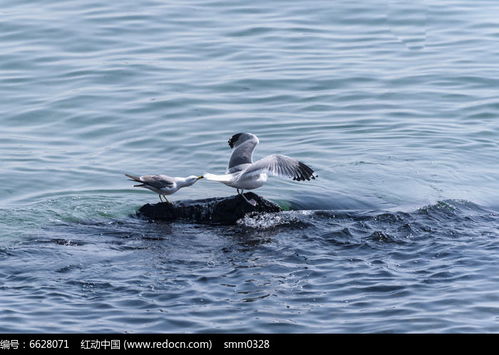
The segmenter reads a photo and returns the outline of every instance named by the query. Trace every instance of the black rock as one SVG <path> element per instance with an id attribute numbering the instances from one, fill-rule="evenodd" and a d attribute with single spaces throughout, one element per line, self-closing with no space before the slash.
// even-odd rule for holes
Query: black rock
<path id="1" fill-rule="evenodd" d="M 223 224 L 227 225 L 234 224 L 248 213 L 259 212 L 279 212 L 283 210 L 277 205 L 251 192 L 244 194 L 247 199 L 256 201 L 256 206 L 251 205 L 238 195 L 221 198 L 213 198 L 198 200 L 187 200 L 168 203 L 147 204 L 141 207 L 137 212 L 138 217 L 147 218 L 153 220 L 167 221 L 186 220 L 198 223 L 219 224 Z"/>

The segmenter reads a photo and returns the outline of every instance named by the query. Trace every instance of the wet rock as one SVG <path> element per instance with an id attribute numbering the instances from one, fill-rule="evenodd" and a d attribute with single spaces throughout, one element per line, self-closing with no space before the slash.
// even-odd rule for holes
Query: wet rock
<path id="1" fill-rule="evenodd" d="M 244 194 L 247 199 L 256 201 L 256 206 L 251 205 L 238 195 L 220 198 L 213 198 L 198 200 L 191 200 L 177 201 L 170 204 L 168 203 L 147 204 L 143 206 L 137 211 L 137 216 L 153 220 L 168 221 L 185 220 L 198 223 L 219 224 L 223 224 L 227 225 L 234 224 L 248 213 L 261 212 L 278 212 L 283 210 L 279 206 L 251 192 Z"/>

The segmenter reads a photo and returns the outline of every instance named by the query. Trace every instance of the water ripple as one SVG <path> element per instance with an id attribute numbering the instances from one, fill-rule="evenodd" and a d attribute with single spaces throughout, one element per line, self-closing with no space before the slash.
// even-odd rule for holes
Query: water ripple
<path id="1" fill-rule="evenodd" d="M 498 131 L 498 7 L 497 2 L 453 0 L 442 3 L 399 0 L 274 2 L 171 1 L 115 2 L 45 0 L 41 2 L 6 1 L 0 22 L 1 64 L 0 203 L 0 275 L 2 332 L 126 332 L 230 331 L 239 332 L 497 332 L 497 285 Z M 140 205 L 157 199 L 151 192 L 133 190 L 122 173 L 164 173 L 177 176 L 225 171 L 230 151 L 226 143 L 232 133 L 249 130 L 261 137 L 255 158 L 278 152 L 304 160 L 320 174 L 317 181 L 301 184 L 273 178 L 258 193 L 282 205 L 285 213 L 247 216 L 237 226 L 224 228 L 182 224 L 153 224 L 130 217 Z M 195 188 L 179 191 L 175 198 L 182 199 L 224 196 L 232 193 L 226 186 L 202 181 Z"/>

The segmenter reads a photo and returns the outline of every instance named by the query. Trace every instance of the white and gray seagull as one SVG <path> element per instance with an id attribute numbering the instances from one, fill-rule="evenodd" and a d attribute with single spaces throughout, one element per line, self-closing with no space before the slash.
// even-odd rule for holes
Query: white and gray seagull
<path id="1" fill-rule="evenodd" d="M 203 178 L 203 176 L 197 176 L 193 175 L 186 177 L 172 177 L 165 175 L 152 175 L 136 176 L 125 174 L 128 177 L 133 181 L 141 183 L 133 186 L 146 188 L 158 194 L 161 202 L 170 202 L 166 199 L 165 195 L 170 195 L 176 192 L 181 188 L 185 187 L 190 186 L 197 182 L 198 180 Z"/>
<path id="2" fill-rule="evenodd" d="M 257 204 L 254 200 L 249 201 L 243 194 L 244 190 L 251 190 L 261 187 L 267 180 L 269 175 L 274 176 L 284 176 L 289 177 L 296 181 L 301 181 L 313 179 L 319 176 L 314 175 L 314 170 L 305 164 L 295 159 L 284 155 L 274 154 L 265 157 L 257 161 L 253 162 L 252 156 L 255 148 L 259 141 L 256 135 L 249 133 L 239 133 L 232 136 L 228 142 L 229 146 L 234 149 L 231 155 L 226 173 L 222 175 L 218 175 L 207 173 L 203 175 L 207 180 L 217 181 L 229 186 L 237 189 L 237 193 L 243 197 L 247 202 L 254 206 Z"/>

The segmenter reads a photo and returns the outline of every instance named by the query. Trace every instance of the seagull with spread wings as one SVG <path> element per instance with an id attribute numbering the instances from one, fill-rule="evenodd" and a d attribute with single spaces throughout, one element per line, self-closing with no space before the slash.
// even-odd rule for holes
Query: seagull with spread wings
<path id="1" fill-rule="evenodd" d="M 309 166 L 295 159 L 284 155 L 276 154 L 272 154 L 254 162 L 252 157 L 255 147 L 260 142 L 256 135 L 249 133 L 239 133 L 234 135 L 229 139 L 228 144 L 233 150 L 226 173 L 222 175 L 218 175 L 207 173 L 203 175 L 207 180 L 217 181 L 237 189 L 238 194 L 242 196 L 246 201 L 252 205 L 257 205 L 254 200 L 248 201 L 242 192 L 245 190 L 251 190 L 261 187 L 267 180 L 269 176 L 283 176 L 291 178 L 296 181 L 309 181 L 317 177 Z"/>

